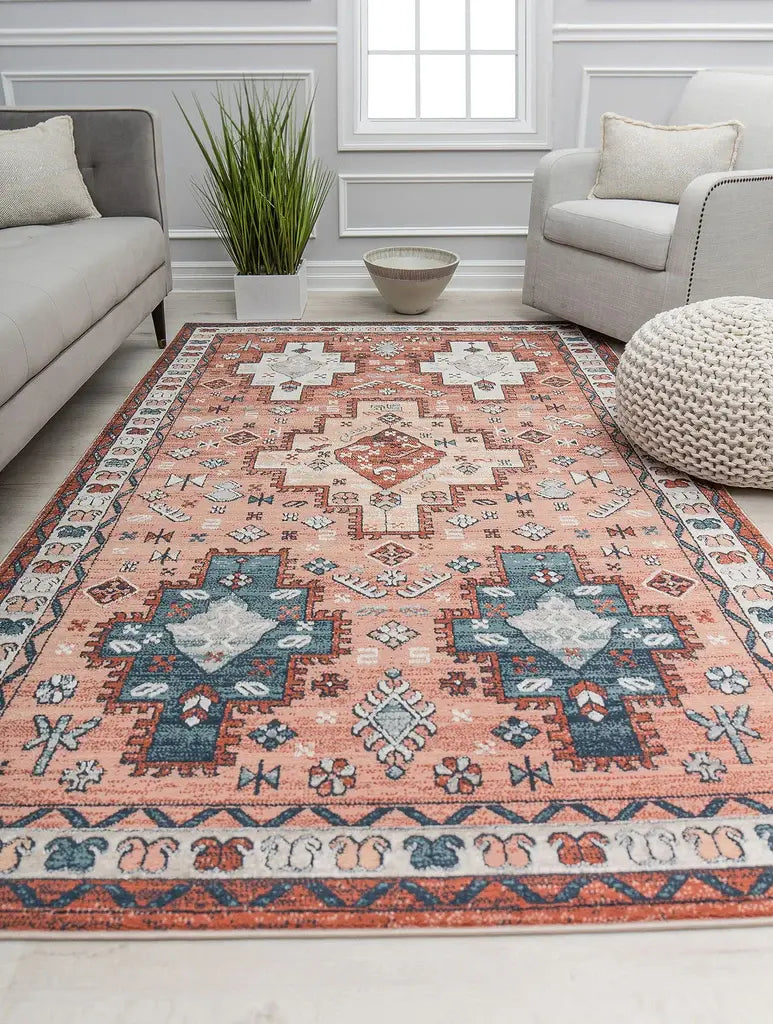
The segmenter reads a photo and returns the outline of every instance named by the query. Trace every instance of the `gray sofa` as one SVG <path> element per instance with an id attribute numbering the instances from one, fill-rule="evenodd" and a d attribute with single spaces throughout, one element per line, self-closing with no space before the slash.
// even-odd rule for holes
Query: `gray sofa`
<path id="1" fill-rule="evenodd" d="M 0 468 L 7 464 L 148 315 L 152 314 L 159 347 L 165 346 L 164 299 L 172 287 L 164 201 L 163 170 L 158 123 L 151 112 L 138 109 L 50 109 L 0 108 L 0 129 L 24 128 L 57 114 L 68 113 L 73 118 L 77 160 L 87 186 L 101 218 L 49 225 L 33 225 L 0 230 Z"/>
<path id="2" fill-rule="evenodd" d="M 734 171 L 701 175 L 689 184 L 678 204 L 625 200 L 587 199 L 596 179 L 600 155 L 598 150 L 562 150 L 547 155 L 537 167 L 532 195 L 523 302 L 626 342 L 647 319 L 664 310 L 723 295 L 773 296 L 773 74 L 704 70 L 690 80 L 671 117 L 671 124 L 710 123 L 736 119 L 746 126 Z"/>

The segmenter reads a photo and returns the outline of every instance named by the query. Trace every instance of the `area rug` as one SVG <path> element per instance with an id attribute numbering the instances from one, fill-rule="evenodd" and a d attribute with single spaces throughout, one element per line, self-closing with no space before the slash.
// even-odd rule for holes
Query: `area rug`
<path id="1" fill-rule="evenodd" d="M 770 915 L 773 908 L 773 591 L 770 550 L 725 493 L 702 486 L 632 450 L 613 422 L 615 356 L 572 327 L 554 325 L 188 325 L 118 414 L 0 571 L 0 673 L 4 680 L 0 741 L 0 920 L 6 929 L 94 931 L 489 927 L 635 923 Z"/>

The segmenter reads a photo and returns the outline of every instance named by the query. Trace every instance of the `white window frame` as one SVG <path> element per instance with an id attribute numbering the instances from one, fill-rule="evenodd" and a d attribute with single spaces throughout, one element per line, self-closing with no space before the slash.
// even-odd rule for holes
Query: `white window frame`
<path id="1" fill-rule="evenodd" d="M 425 119 L 370 119 L 367 115 L 366 75 L 368 54 L 366 0 L 339 0 L 338 79 L 338 125 L 340 150 L 543 150 L 550 149 L 550 97 L 552 74 L 552 48 L 553 0 L 519 0 L 518 107 L 516 118 L 488 120 L 476 119 L 433 120 Z"/>

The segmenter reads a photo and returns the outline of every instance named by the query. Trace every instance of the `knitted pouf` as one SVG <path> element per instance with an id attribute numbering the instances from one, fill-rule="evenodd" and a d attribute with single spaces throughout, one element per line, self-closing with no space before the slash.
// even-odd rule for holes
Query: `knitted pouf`
<path id="1" fill-rule="evenodd" d="M 639 329 L 627 345 L 618 368 L 616 384 L 616 420 L 629 439 L 647 453 L 667 465 L 703 479 L 724 484 L 758 488 L 773 488 L 773 301 L 746 297 L 725 297 L 700 302 L 658 314 Z"/>

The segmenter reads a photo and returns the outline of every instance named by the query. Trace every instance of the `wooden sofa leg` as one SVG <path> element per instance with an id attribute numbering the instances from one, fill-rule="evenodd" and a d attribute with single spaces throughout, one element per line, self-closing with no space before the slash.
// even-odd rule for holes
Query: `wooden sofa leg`
<path id="1" fill-rule="evenodd" d="M 153 309 L 152 316 L 158 347 L 162 350 L 166 345 L 166 329 L 164 304 L 163 300 L 158 306 Z"/>

